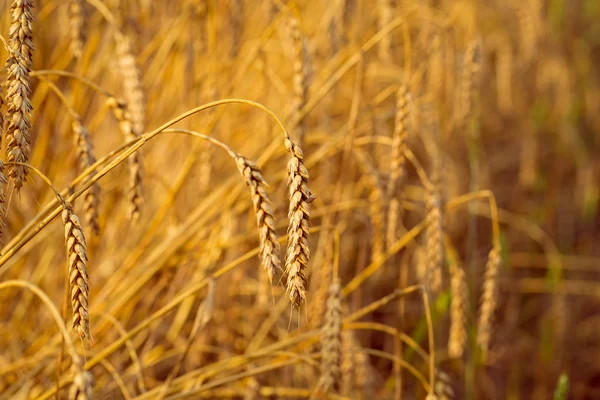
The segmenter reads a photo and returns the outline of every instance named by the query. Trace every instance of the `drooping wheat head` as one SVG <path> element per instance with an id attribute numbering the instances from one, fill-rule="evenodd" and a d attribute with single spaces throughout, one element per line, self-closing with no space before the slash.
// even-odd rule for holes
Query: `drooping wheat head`
<path id="1" fill-rule="evenodd" d="M 256 216 L 257 224 L 260 235 L 260 255 L 263 267 L 268 277 L 270 283 L 281 268 L 280 253 L 280 247 L 275 230 L 275 219 L 272 211 L 270 198 L 266 190 L 266 183 L 258 166 L 251 161 L 240 155 L 235 155 L 236 164 L 246 184 L 250 190 Z"/>
<path id="2" fill-rule="evenodd" d="M 11 7 L 11 23 L 8 40 L 9 52 L 5 65 L 7 70 L 6 83 L 6 98 L 7 110 L 4 129 L 7 140 L 7 160 L 11 162 L 25 163 L 29 161 L 31 149 L 31 120 L 32 107 L 30 99 L 31 93 L 30 73 L 34 48 L 33 41 L 33 24 L 34 20 L 33 11 L 34 4 L 33 0 L 13 0 Z M 12 179 L 17 190 L 22 187 L 29 172 L 26 166 L 13 164 L 9 166 L 8 176 Z"/>
<path id="3" fill-rule="evenodd" d="M 93 341 L 90 331 L 89 315 L 88 310 L 89 286 L 89 281 L 87 269 L 88 263 L 86 241 L 79 219 L 75 214 L 71 205 L 65 200 L 63 200 L 63 206 L 62 219 L 65 230 L 65 240 L 67 255 L 69 280 L 73 318 L 72 325 L 81 338 L 86 338 L 89 342 Z"/>
<path id="4" fill-rule="evenodd" d="M 303 303 L 306 297 L 306 288 L 307 282 L 306 271 L 310 256 L 308 240 L 310 225 L 310 205 L 315 199 L 308 186 L 309 175 L 304 163 L 304 156 L 302 150 L 289 137 L 285 139 L 285 147 L 291 155 L 288 165 L 288 179 L 287 183 L 290 202 L 288 212 L 289 223 L 288 228 L 288 243 L 286 257 L 287 292 L 292 305 L 297 308 Z"/>

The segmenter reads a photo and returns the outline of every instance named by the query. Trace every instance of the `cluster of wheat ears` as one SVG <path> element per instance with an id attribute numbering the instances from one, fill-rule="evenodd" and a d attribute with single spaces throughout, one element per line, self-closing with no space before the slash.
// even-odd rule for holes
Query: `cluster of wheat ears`
<path id="1" fill-rule="evenodd" d="M 600 133 L 600 10 L 593 1 L 361 0 L 67 0 L 10 0 L 0 7 L 3 69 L 0 102 L 3 152 L 0 168 L 0 399 L 178 399 L 182 398 L 457 399 L 551 398 L 598 399 L 600 363 L 590 356 L 572 357 L 566 347 L 600 351 L 598 304 Z M 65 254 L 59 244 L 59 220 L 64 230 Z"/>

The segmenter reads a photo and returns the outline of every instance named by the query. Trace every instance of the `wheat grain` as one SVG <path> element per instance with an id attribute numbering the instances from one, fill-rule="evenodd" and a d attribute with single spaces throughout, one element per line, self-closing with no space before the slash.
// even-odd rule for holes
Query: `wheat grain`
<path id="1" fill-rule="evenodd" d="M 7 139 L 7 161 L 26 164 L 29 160 L 31 149 L 31 119 L 32 108 L 30 97 L 31 93 L 30 78 L 30 73 L 34 48 L 32 35 L 33 21 L 33 0 L 13 0 L 11 7 L 11 23 L 8 41 L 9 52 L 5 66 L 7 70 L 6 85 L 6 94 L 7 112 L 5 120 L 5 135 Z M 17 190 L 22 187 L 29 172 L 24 165 L 10 164 L 8 175 L 12 179 Z"/>
<path id="2" fill-rule="evenodd" d="M 79 119 L 75 119 L 72 124 L 72 129 L 74 133 L 77 149 L 77 154 L 79 162 L 79 168 L 81 172 L 88 168 L 96 162 L 93 152 L 93 147 L 87 130 Z M 84 202 L 84 206 L 86 222 L 90 227 L 93 233 L 97 235 L 99 234 L 100 230 L 98 222 L 98 213 L 99 195 L 100 189 L 99 185 L 95 182 L 85 194 Z"/>
<path id="3" fill-rule="evenodd" d="M 69 20 L 69 30 L 71 38 L 69 45 L 74 57 L 78 59 L 82 56 L 85 40 L 86 40 L 84 28 L 85 23 L 84 16 L 84 2 L 81 0 L 69 0 L 68 8 Z"/>
<path id="4" fill-rule="evenodd" d="M 62 200 L 63 204 L 62 218 L 65 229 L 65 241 L 67 254 L 71 301 L 73 316 L 72 326 L 81 338 L 87 338 L 91 343 L 92 339 L 90 332 L 88 307 L 89 289 L 89 280 L 87 270 L 88 263 L 85 237 L 79 219 L 75 214 L 72 207 L 66 200 Z"/>
<path id="5" fill-rule="evenodd" d="M 257 224 L 260 235 L 260 256 L 262 260 L 263 267 L 268 277 L 270 283 L 272 283 L 276 273 L 281 269 L 280 254 L 280 248 L 275 229 L 275 219 L 272 211 L 270 199 L 266 190 L 266 183 L 263 178 L 260 170 L 257 165 L 244 157 L 239 155 L 235 155 L 236 164 L 250 191 L 256 215 Z"/>
<path id="6" fill-rule="evenodd" d="M 287 183 L 290 201 L 288 212 L 289 223 L 288 228 L 288 243 L 286 257 L 287 292 L 292 305 L 297 308 L 303 303 L 306 297 L 306 287 L 307 283 L 306 270 L 310 257 L 310 252 L 308 241 L 310 222 L 310 205 L 315 197 L 308 188 L 309 175 L 304 163 L 304 156 L 302 150 L 288 136 L 285 140 L 285 146 L 291 155 L 288 165 L 288 179 Z"/>
<path id="7" fill-rule="evenodd" d="M 485 272 L 478 323 L 477 336 L 477 342 L 485 356 L 489 348 L 492 327 L 494 315 L 497 303 L 498 277 L 501 261 L 499 246 L 494 246 L 489 254 Z"/>

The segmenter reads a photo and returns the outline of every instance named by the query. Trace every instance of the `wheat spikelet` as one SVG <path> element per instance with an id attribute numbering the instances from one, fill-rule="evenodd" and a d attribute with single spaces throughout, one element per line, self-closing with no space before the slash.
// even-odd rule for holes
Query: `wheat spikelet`
<path id="1" fill-rule="evenodd" d="M 90 372 L 83 370 L 83 368 L 79 362 L 73 365 L 74 373 L 74 378 L 69 390 L 68 399 L 71 400 L 92 400 L 92 390 L 94 382 L 93 376 Z"/>
<path id="2" fill-rule="evenodd" d="M 132 51 L 130 38 L 117 30 L 115 34 L 117 56 L 121 74 L 123 75 L 124 95 L 127 102 L 131 118 L 133 132 L 136 136 L 143 133 L 145 125 L 145 95 L 142 83 L 141 73 Z"/>
<path id="3" fill-rule="evenodd" d="M 294 135 L 300 147 L 304 147 L 304 139 L 306 131 L 305 122 L 300 113 L 307 101 L 308 93 L 310 69 L 308 57 L 308 53 L 305 40 L 301 32 L 298 19 L 292 16 L 289 20 L 289 27 L 292 43 L 293 57 L 293 97 L 291 115 L 290 117 L 294 128 Z"/>
<path id="4" fill-rule="evenodd" d="M 84 28 L 85 21 L 84 20 L 84 2 L 81 0 L 69 0 L 68 8 L 69 22 L 69 30 L 71 38 L 69 45 L 74 57 L 78 59 L 82 56 L 84 44 L 86 39 Z"/>
<path id="5" fill-rule="evenodd" d="M 303 303 L 306 297 L 306 287 L 307 283 L 306 270 L 310 257 L 308 242 L 310 223 L 310 205 L 315 197 L 308 188 L 309 175 L 304 163 L 304 158 L 302 150 L 289 137 L 285 139 L 286 149 L 292 154 L 288 164 L 288 189 L 290 202 L 288 212 L 289 223 L 288 228 L 288 244 L 286 258 L 287 292 L 293 306 L 298 307 Z"/>
<path id="6" fill-rule="evenodd" d="M 484 355 L 487 354 L 489 346 L 494 315 L 497 303 L 498 277 L 501 262 L 500 253 L 500 247 L 494 246 L 490 252 L 488 258 L 483 285 L 483 291 L 481 299 L 477 333 L 477 343 L 481 348 Z"/>
<path id="7" fill-rule="evenodd" d="M 400 207 L 399 200 L 396 193 L 397 187 L 401 185 L 404 179 L 406 162 L 405 153 L 408 123 L 409 123 L 409 110 L 410 94 L 406 85 L 401 84 L 396 94 L 396 106 L 395 123 L 392 141 L 392 149 L 389 182 L 388 180 L 387 194 L 391 199 L 387 217 L 387 228 L 386 243 L 388 248 L 395 242 L 398 220 L 400 217 Z"/>
<path id="8" fill-rule="evenodd" d="M 448 343 L 448 353 L 449 357 L 454 358 L 462 357 L 465 347 L 467 338 L 466 325 L 466 313 L 468 302 L 468 289 L 464 270 L 458 263 L 456 258 L 453 254 L 449 259 L 451 300 L 450 311 L 450 327 Z"/>
<path id="9" fill-rule="evenodd" d="M 341 292 L 341 284 L 338 278 L 331 285 L 329 289 L 329 297 L 327 301 L 327 308 L 325 316 L 325 323 L 323 329 L 323 335 L 321 341 L 321 375 L 318 387 L 323 393 L 336 392 L 339 384 L 341 371 L 340 369 L 341 359 L 341 333 L 342 315 Z"/>
<path id="10" fill-rule="evenodd" d="M 128 197 L 130 208 L 130 218 L 136 222 L 139 218 L 143 201 L 143 171 L 142 156 L 140 150 L 130 155 L 128 159 L 130 179 L 129 184 L 129 192 Z M 113 113 L 118 122 L 120 130 L 126 141 L 135 140 L 138 136 L 133 128 L 133 124 L 128 111 L 127 103 L 123 100 L 110 97 L 106 103 Z"/>
<path id="11" fill-rule="evenodd" d="M 87 268 L 88 263 L 85 237 L 79 219 L 75 214 L 70 204 L 63 199 L 63 206 L 62 218 L 65 228 L 65 240 L 68 263 L 68 268 L 73 318 L 72 326 L 81 338 L 86 338 L 90 341 L 92 341 L 89 324 L 88 304 L 89 290 L 89 282 Z"/>
<path id="12" fill-rule="evenodd" d="M 34 48 L 32 40 L 33 10 L 33 0 L 14 0 L 11 6 L 11 23 L 8 41 L 9 53 L 5 65 L 7 70 L 6 85 L 6 93 L 7 113 L 5 121 L 5 135 L 7 139 L 7 160 L 11 162 L 28 163 L 31 150 L 31 120 L 32 106 L 30 100 L 31 91 L 30 82 L 30 73 Z M 8 176 L 12 179 L 17 190 L 21 188 L 29 172 L 26 166 L 11 164 L 9 168 Z"/>
<path id="13" fill-rule="evenodd" d="M 92 165 L 96 162 L 93 152 L 92 144 L 87 130 L 79 119 L 75 119 L 72 124 L 72 129 L 74 133 L 77 149 L 77 153 L 80 171 L 83 171 Z M 90 227 L 93 233 L 97 235 L 99 234 L 100 230 L 98 222 L 98 213 L 99 195 L 100 189 L 99 185 L 96 183 L 91 186 L 85 195 L 84 202 L 84 206 L 86 222 Z"/>
<path id="14" fill-rule="evenodd" d="M 427 248 L 427 261 L 428 269 L 426 275 L 426 280 L 431 290 L 438 291 L 441 289 L 442 279 L 442 269 L 445 256 L 443 239 L 444 229 L 442 199 L 440 191 L 439 184 L 433 184 L 428 191 L 426 200 L 427 206 L 427 228 L 426 232 Z"/>
<path id="15" fill-rule="evenodd" d="M 261 174 L 261 170 L 252 162 L 240 155 L 235 155 L 236 164 L 250 191 L 256 215 L 258 229 L 260 233 L 260 256 L 262 260 L 263 267 L 271 284 L 275 275 L 281 268 L 280 255 L 280 248 L 275 230 L 275 221 L 271 206 L 271 202 L 266 189 L 266 183 Z"/>

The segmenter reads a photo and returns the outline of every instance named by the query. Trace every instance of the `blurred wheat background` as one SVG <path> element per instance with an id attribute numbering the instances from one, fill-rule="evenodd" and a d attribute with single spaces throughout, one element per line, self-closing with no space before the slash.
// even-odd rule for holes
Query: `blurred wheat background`
<path id="1" fill-rule="evenodd" d="M 0 399 L 173 399 L 192 398 L 271 399 L 600 399 L 600 3 L 596 0 L 216 0 L 6 0 L 0 7 L 3 120 L 0 211 L 3 229 L 0 262 Z"/>

